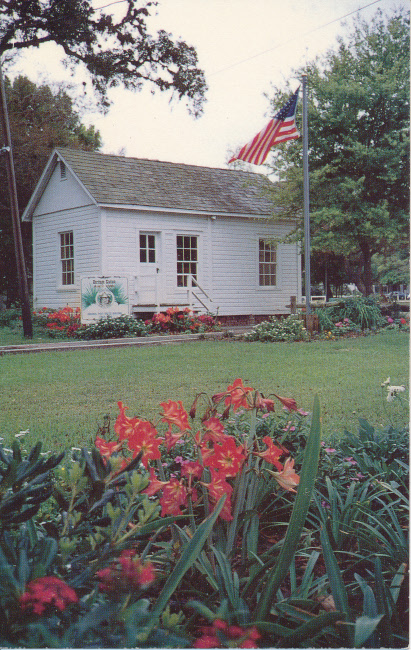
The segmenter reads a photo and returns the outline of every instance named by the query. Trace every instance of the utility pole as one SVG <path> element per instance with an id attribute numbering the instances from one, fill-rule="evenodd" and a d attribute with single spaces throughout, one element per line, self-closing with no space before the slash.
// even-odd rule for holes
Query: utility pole
<path id="1" fill-rule="evenodd" d="M 29 338 L 33 337 L 30 301 L 22 238 L 19 213 L 16 182 L 12 149 L 11 137 L 4 82 L 2 71 L 1 60 L 0 61 L 0 119 L 3 133 L 4 143 L 4 147 L 0 149 L 0 154 L 5 156 L 7 173 L 13 231 L 14 245 L 17 269 L 20 299 L 22 307 L 22 320 L 24 337 Z"/>
<path id="2" fill-rule="evenodd" d="M 306 306 L 306 313 L 308 317 L 311 313 L 311 276 L 310 257 L 311 253 L 310 238 L 310 224 L 309 201 L 309 174 L 308 151 L 308 112 L 307 89 L 307 74 L 302 74 L 303 88 L 303 181 L 304 203 L 304 239 L 305 261 L 305 284 Z"/>

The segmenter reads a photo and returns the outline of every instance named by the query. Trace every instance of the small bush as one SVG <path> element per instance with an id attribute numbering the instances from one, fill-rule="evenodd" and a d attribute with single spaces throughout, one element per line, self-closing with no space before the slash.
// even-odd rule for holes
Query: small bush
<path id="1" fill-rule="evenodd" d="M 247 341 L 265 341 L 270 342 L 289 341 L 303 341 L 308 339 L 308 335 L 303 321 L 291 314 L 288 318 L 278 319 L 272 316 L 268 321 L 264 321 L 253 328 L 251 332 L 246 334 L 244 338 Z"/>
<path id="2" fill-rule="evenodd" d="M 10 327 L 12 326 L 21 319 L 21 308 L 13 307 L 0 312 L 0 327 Z"/>
<path id="3" fill-rule="evenodd" d="M 137 320 L 132 317 L 126 316 L 122 316 L 115 318 L 106 317 L 93 324 L 81 326 L 72 333 L 75 338 L 87 340 L 98 339 L 120 338 L 130 336 L 138 337 L 147 336 L 150 332 L 150 327 L 141 320 Z"/>
<path id="4" fill-rule="evenodd" d="M 348 319 L 352 324 L 357 326 L 362 330 L 381 327 L 386 324 L 386 320 L 383 316 L 378 302 L 373 297 L 353 296 L 338 301 L 335 305 L 324 308 L 318 308 L 316 311 L 319 317 L 319 321 L 320 331 L 330 330 L 333 325 L 339 322 L 344 322 L 344 319 Z"/>
<path id="5" fill-rule="evenodd" d="M 152 319 L 145 322 L 150 327 L 152 332 L 175 334 L 176 333 L 200 333 L 210 331 L 217 329 L 218 325 L 215 317 L 210 314 L 206 314 L 198 316 L 194 315 L 189 308 L 180 309 L 179 307 L 169 307 L 166 312 L 161 312 L 154 315 Z"/>

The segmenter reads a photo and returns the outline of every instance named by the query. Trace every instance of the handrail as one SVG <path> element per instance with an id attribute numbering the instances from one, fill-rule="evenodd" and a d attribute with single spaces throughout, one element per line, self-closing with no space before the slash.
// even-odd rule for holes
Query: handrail
<path id="1" fill-rule="evenodd" d="M 211 304 L 213 301 L 212 299 L 207 293 L 199 284 L 192 274 L 187 274 L 187 293 L 189 306 L 192 311 L 193 307 L 193 297 L 208 311 L 210 311 L 209 307 L 205 304 L 201 298 L 193 291 L 193 286 L 194 284 Z"/>

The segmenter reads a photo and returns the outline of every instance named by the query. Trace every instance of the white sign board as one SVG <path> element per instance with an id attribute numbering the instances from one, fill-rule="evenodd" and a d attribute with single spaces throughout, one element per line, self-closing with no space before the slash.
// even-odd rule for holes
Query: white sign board
<path id="1" fill-rule="evenodd" d="M 129 297 L 128 278 L 121 276 L 112 276 L 108 277 L 96 276 L 89 276 L 81 278 L 81 324 L 92 324 L 103 318 L 109 317 L 114 318 L 124 315 L 129 315 Z"/>

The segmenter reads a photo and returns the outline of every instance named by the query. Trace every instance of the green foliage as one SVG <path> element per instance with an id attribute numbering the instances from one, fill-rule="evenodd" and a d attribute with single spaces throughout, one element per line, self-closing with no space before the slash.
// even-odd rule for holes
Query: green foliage
<path id="1" fill-rule="evenodd" d="M 100 339 L 121 338 L 126 336 L 139 337 L 149 335 L 151 328 L 141 320 L 140 320 L 125 315 L 115 318 L 108 317 L 102 318 L 97 322 L 89 325 L 84 325 L 80 327 L 73 332 L 73 336 L 78 339 L 87 340 Z"/>
<path id="2" fill-rule="evenodd" d="M 52 490 L 52 476 L 51 472 L 61 461 L 64 454 L 52 455 L 46 459 L 41 453 L 41 442 L 37 444 L 26 457 L 23 457 L 18 443 L 15 441 L 12 446 L 12 450 L 8 451 L 0 446 L 0 473 L 1 477 L 0 484 L 0 527 L 2 531 L 15 526 L 30 519 L 36 515 L 42 504 L 50 497 Z"/>
<path id="3" fill-rule="evenodd" d="M 376 299 L 371 297 L 355 296 L 339 300 L 330 306 L 315 309 L 318 315 L 320 331 L 328 331 L 332 329 L 335 333 L 340 334 L 344 329 L 347 330 L 350 325 L 354 326 L 351 330 L 355 330 L 355 325 L 362 330 L 380 327 L 387 324 L 386 320 L 382 315 L 381 309 Z M 342 328 L 335 330 L 335 323 L 339 323 Z"/>
<path id="4" fill-rule="evenodd" d="M 409 170 L 409 12 L 399 10 L 386 17 L 380 12 L 369 22 L 357 19 L 349 36 L 339 40 L 338 48 L 330 51 L 320 60 L 311 62 L 302 70 L 295 71 L 294 77 L 299 78 L 303 72 L 307 74 L 309 93 L 308 122 L 310 126 L 310 209 L 312 250 L 350 258 L 356 267 L 351 278 L 365 294 L 371 293 L 372 274 L 371 259 L 373 254 L 395 252 L 408 249 Z M 283 207 L 283 214 L 296 215 L 302 203 L 302 143 L 297 142 L 289 146 L 275 148 L 272 153 L 272 164 L 281 181 L 275 189 L 275 202 Z M 284 100 L 284 94 L 276 88 L 271 103 L 274 112 Z M 297 236 L 301 237 L 302 227 L 300 223 Z"/>
<path id="5" fill-rule="evenodd" d="M 21 316 L 21 309 L 17 307 L 11 307 L 13 308 L 6 309 L 2 311 L 0 309 L 0 327 L 10 327 L 17 323 Z"/>
<path id="6" fill-rule="evenodd" d="M 80 111 L 69 94 L 70 89 L 62 85 L 35 84 L 26 77 L 19 75 L 12 81 L 6 79 L 5 83 L 13 151 L 13 156 L 18 194 L 18 202 L 21 209 L 26 206 L 50 155 L 54 147 L 61 146 L 87 150 L 97 150 L 101 145 L 100 133 L 92 126 L 86 127 L 81 123 Z M 1 231 L 0 246 L 0 291 L 7 293 L 8 301 L 14 301 L 18 295 L 12 227 L 8 205 L 9 201 L 7 186 L 6 168 L 3 164 L 0 168 L 0 224 Z M 25 257 L 29 268 L 31 267 L 31 224 L 21 223 Z M 7 11 L 0 14 L 0 42 L 5 19 Z"/>
<path id="7" fill-rule="evenodd" d="M 245 334 L 245 341 L 258 341 L 275 342 L 284 341 L 288 342 L 295 341 L 303 341 L 308 339 L 308 335 L 304 326 L 304 322 L 296 316 L 291 315 L 287 317 L 279 319 L 274 316 L 254 327 L 251 332 Z"/>
<path id="8" fill-rule="evenodd" d="M 111 440 L 109 422 L 99 429 L 94 446 L 51 456 L 41 454 L 41 445 L 26 453 L 16 441 L 11 451 L 0 447 L 0 614 L 2 621 L 0 640 L 3 647 L 203 647 L 282 647 L 286 648 L 399 647 L 407 646 L 408 480 L 407 430 L 377 429 L 361 419 L 358 437 L 346 431 L 341 445 L 320 444 L 320 409 L 316 397 L 312 415 L 301 411 L 272 412 L 273 403 L 237 381 L 224 392 L 213 395 L 197 425 L 187 429 L 187 414 L 178 402 L 166 403 L 154 427 L 177 430 L 177 438 L 185 437 L 184 445 L 171 445 L 165 457 L 168 467 L 154 460 L 162 478 L 180 482 L 191 495 L 181 515 L 161 515 L 166 490 L 152 486 L 154 465 L 146 469 L 152 426 L 138 418 L 119 417 L 114 430 L 120 440 Z M 184 460 L 202 459 L 188 449 L 206 450 L 200 436 L 214 429 L 205 419 L 216 416 L 218 405 L 228 413 L 212 420 L 220 442 L 206 442 L 216 453 L 216 444 L 230 449 L 229 438 L 249 451 L 240 471 L 225 477 L 234 487 L 218 500 L 209 516 L 207 489 L 211 464 L 197 480 L 184 473 Z M 280 474 L 272 471 L 272 460 L 258 456 L 267 436 L 291 451 L 300 480 L 298 484 L 292 464 Z M 288 476 L 297 493 L 279 487 Z M 52 586 L 39 588 L 48 580 L 57 581 L 59 601 Z M 231 499 L 232 518 L 220 519 Z M 227 411 L 226 396 L 233 400 Z"/>
<path id="9" fill-rule="evenodd" d="M 197 56 L 194 48 L 181 40 L 174 41 L 169 33 L 161 29 L 157 34 L 151 34 L 148 26 L 151 9 L 151 2 L 140 3 L 135 0 L 128 0 L 126 11 L 116 20 L 110 10 L 106 13 L 103 6 L 100 10 L 94 8 L 91 0 L 73 0 L 68 3 L 17 2 L 12 5 L 7 4 L 0 14 L 0 54 L 17 47 L 37 47 L 47 40 L 63 46 L 69 64 L 74 65 L 82 64 L 90 74 L 95 91 L 99 94 L 100 106 L 103 110 L 109 105 L 107 94 L 108 89 L 121 83 L 128 89 L 140 90 L 144 84 L 150 84 L 153 89 L 175 92 L 179 98 L 186 97 L 195 114 L 200 113 L 206 87 L 203 73 L 197 66 Z"/>

